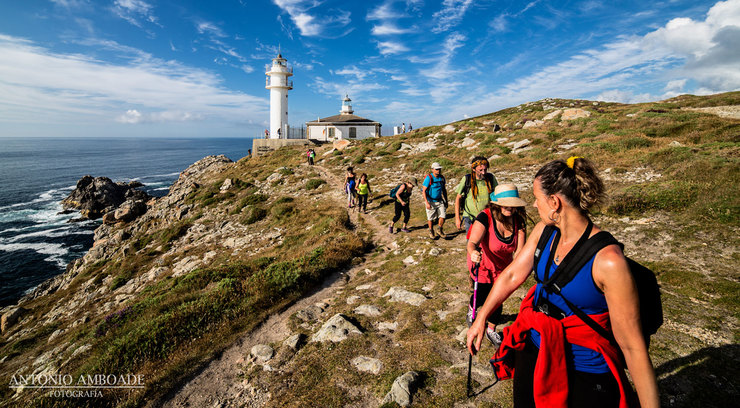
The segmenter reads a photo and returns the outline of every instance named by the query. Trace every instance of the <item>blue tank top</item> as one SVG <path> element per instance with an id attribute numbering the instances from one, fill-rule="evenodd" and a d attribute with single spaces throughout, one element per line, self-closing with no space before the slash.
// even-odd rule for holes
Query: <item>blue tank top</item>
<path id="1" fill-rule="evenodd" d="M 564 296 L 587 314 L 597 314 L 607 312 L 607 306 L 605 297 L 596 286 L 593 280 L 592 271 L 594 256 L 578 272 L 572 281 L 567 284 L 561 291 Z M 565 351 L 571 365 L 578 371 L 593 373 L 609 373 L 610 370 L 605 360 L 601 354 L 588 348 L 576 345 L 566 344 Z M 541 296 L 546 299 L 569 316 L 574 314 L 559 294 L 550 294 L 543 290 L 542 285 L 538 283 L 535 290 L 534 301 L 536 305 Z M 544 270 L 550 255 L 552 243 L 556 234 L 553 233 L 543 251 L 538 264 L 535 269 L 538 278 L 544 280 L 545 278 Z M 541 339 L 540 334 L 533 328 L 530 332 L 534 344 L 539 348 Z M 553 261 L 548 276 L 552 276 L 557 266 Z"/>

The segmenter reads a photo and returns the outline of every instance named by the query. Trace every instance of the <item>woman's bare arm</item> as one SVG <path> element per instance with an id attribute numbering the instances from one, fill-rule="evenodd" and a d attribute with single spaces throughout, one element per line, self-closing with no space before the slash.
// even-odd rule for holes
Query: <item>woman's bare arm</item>
<path id="1" fill-rule="evenodd" d="M 602 291 L 606 298 L 613 334 L 623 354 L 637 391 L 641 407 L 646 408 L 659 408 L 659 398 L 656 378 L 641 329 L 639 306 L 639 300 L 635 283 L 621 250 L 617 245 L 610 245 L 599 252 L 594 260 L 593 273 L 594 282 Z"/>

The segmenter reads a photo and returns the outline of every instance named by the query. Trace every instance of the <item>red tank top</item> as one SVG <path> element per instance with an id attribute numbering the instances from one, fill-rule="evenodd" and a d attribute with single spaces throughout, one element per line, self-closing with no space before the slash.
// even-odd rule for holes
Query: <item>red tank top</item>
<path id="1" fill-rule="evenodd" d="M 483 212 L 488 216 L 488 225 L 480 243 L 482 258 L 478 273 L 478 283 L 493 283 L 498 276 L 513 260 L 513 254 L 517 248 L 518 234 L 518 225 L 514 224 L 513 238 L 510 243 L 506 244 L 498 239 L 495 229 L 495 221 L 488 207 Z M 473 264 L 468 255 L 467 260 L 468 271 L 472 271 Z M 471 278 L 475 279 L 471 272 Z"/>

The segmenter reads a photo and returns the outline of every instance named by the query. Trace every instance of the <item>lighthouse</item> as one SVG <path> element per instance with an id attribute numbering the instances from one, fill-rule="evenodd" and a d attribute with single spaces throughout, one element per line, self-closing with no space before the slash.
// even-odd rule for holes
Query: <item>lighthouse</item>
<path id="1" fill-rule="evenodd" d="M 287 65 L 287 61 L 280 53 L 272 60 L 272 64 L 266 67 L 266 89 L 270 89 L 270 139 L 288 139 L 288 91 L 293 89 L 293 84 L 289 77 L 293 75 L 293 69 Z"/>

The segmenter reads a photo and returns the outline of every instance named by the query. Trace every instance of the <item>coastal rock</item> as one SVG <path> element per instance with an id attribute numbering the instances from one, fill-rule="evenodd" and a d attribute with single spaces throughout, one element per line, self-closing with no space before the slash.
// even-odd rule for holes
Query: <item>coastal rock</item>
<path id="1" fill-rule="evenodd" d="M 379 374 L 382 369 L 382 362 L 378 359 L 373 358 L 364 356 L 359 356 L 351 360 L 351 364 L 359 371 L 364 372 L 368 372 L 376 375 Z"/>
<path id="2" fill-rule="evenodd" d="M 296 351 L 305 343 L 306 337 L 303 333 L 297 333 L 287 338 L 282 344 Z"/>
<path id="3" fill-rule="evenodd" d="M 441 133 L 449 134 L 454 133 L 455 133 L 456 129 L 453 125 L 447 125 L 441 129 Z"/>
<path id="4" fill-rule="evenodd" d="M 325 323 L 318 332 L 315 333 L 311 339 L 311 342 L 323 342 L 327 341 L 336 342 L 340 342 L 352 335 L 362 334 L 361 330 L 354 324 L 347 319 L 347 317 L 341 314 L 336 314 Z"/>
<path id="5" fill-rule="evenodd" d="M 365 305 L 361 305 L 354 309 L 354 313 L 371 317 L 373 317 L 381 315 L 381 311 L 380 310 L 377 306 L 364 304 Z"/>
<path id="6" fill-rule="evenodd" d="M 250 352 L 250 356 L 252 360 L 258 364 L 264 364 L 272 358 L 274 354 L 274 349 L 268 345 L 262 344 L 257 344 L 251 348 Z"/>
<path id="7" fill-rule="evenodd" d="M 116 209 L 123 203 L 128 200 L 146 202 L 152 197 L 147 194 L 134 188 L 142 184 L 137 182 L 127 183 L 115 183 L 110 179 L 106 177 L 93 177 L 87 174 L 79 180 L 74 191 L 61 202 L 64 210 L 74 209 L 78 209 L 84 219 L 96 219 L 100 218 L 105 214 Z"/>
<path id="8" fill-rule="evenodd" d="M 337 150 L 342 151 L 352 144 L 351 143 L 350 141 L 345 139 L 340 139 L 342 140 L 337 140 L 333 142 L 333 148 Z"/>
<path id="9" fill-rule="evenodd" d="M 394 402 L 403 407 L 411 405 L 412 397 L 416 389 L 416 384 L 420 377 L 419 373 L 413 371 L 409 371 L 399 377 L 397 377 L 393 384 L 389 393 L 384 397 L 383 404 Z"/>
<path id="10" fill-rule="evenodd" d="M 544 117 L 543 116 L 543 121 L 547 121 L 555 119 L 558 115 L 559 116 L 562 112 L 561 108 L 556 110 L 549 113 Z"/>
<path id="11" fill-rule="evenodd" d="M 576 108 L 571 109 L 565 109 L 562 114 L 561 120 L 574 120 L 574 119 L 590 117 L 591 112 L 582 109 Z"/>
<path id="12" fill-rule="evenodd" d="M 528 121 L 523 125 L 522 129 L 535 128 L 540 127 L 544 125 L 544 121 L 542 120 L 535 120 L 533 121 Z"/>
<path id="13" fill-rule="evenodd" d="M 0 319 L 0 333 L 6 333 L 8 329 L 18 321 L 28 310 L 22 307 L 15 307 L 4 313 Z"/>
<path id="14" fill-rule="evenodd" d="M 420 294 L 408 291 L 402 288 L 393 287 L 382 297 L 390 297 L 390 302 L 402 302 L 410 304 L 415 306 L 419 306 L 426 300 L 425 296 Z"/>

